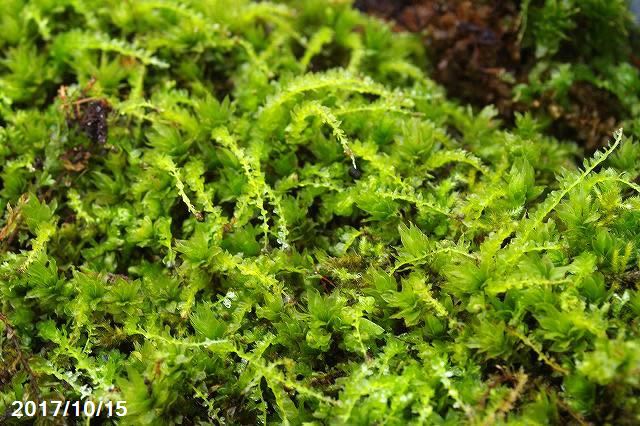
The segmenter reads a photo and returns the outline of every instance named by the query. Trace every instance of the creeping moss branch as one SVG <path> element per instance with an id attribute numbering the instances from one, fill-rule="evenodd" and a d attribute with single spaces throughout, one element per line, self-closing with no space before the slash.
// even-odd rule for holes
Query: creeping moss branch
<path id="1" fill-rule="evenodd" d="M 292 111 L 292 123 L 288 128 L 291 133 L 298 136 L 302 133 L 307 117 L 316 116 L 320 118 L 322 122 L 330 126 L 334 136 L 342 146 L 344 154 L 350 158 L 354 169 L 357 168 L 354 154 L 349 146 L 347 138 L 344 131 L 340 127 L 340 123 L 329 108 L 322 105 L 318 102 L 312 101 L 303 104 Z"/>

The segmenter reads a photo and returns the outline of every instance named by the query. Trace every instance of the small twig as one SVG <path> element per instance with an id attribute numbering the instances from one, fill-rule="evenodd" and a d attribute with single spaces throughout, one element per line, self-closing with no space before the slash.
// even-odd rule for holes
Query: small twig
<path id="1" fill-rule="evenodd" d="M 5 325 L 7 337 L 14 345 L 19 361 L 27 373 L 30 379 L 30 385 L 32 389 L 33 397 L 37 405 L 40 402 L 38 385 L 36 376 L 30 366 L 27 359 L 24 357 L 17 334 L 6 315 L 0 312 L 0 319 Z"/>
<path id="2" fill-rule="evenodd" d="M 335 282 L 334 284 L 332 280 L 327 277 L 323 275 L 322 274 L 320 278 L 321 282 L 328 283 L 333 288 L 335 288 L 336 287 Z M 328 291 L 327 287 L 325 285 L 325 290 Z"/>
<path id="3" fill-rule="evenodd" d="M 557 402 L 559 406 L 563 408 L 568 414 L 582 426 L 589 426 L 593 424 L 589 422 L 584 419 L 580 414 L 576 412 L 565 402 L 562 399 L 558 398 Z"/>
<path id="4" fill-rule="evenodd" d="M 559 373 L 566 375 L 570 373 L 567 369 L 561 366 L 552 358 L 544 353 L 541 348 L 539 348 L 525 335 L 510 327 L 507 327 L 507 332 L 515 337 L 519 339 L 527 346 L 533 350 L 538 356 L 538 358 L 554 370 Z"/>
<path id="5" fill-rule="evenodd" d="M 500 405 L 488 415 L 482 423 L 483 426 L 495 424 L 497 416 L 503 416 L 509 412 L 513 407 L 515 403 L 522 393 L 525 386 L 528 380 L 528 375 L 522 371 L 519 371 L 513 378 L 516 383 L 514 387 Z"/>
<path id="6" fill-rule="evenodd" d="M 29 198 L 27 193 L 21 195 L 15 207 L 13 208 L 9 205 L 7 206 L 9 214 L 6 224 L 0 231 L 0 253 L 10 247 L 17 234 L 18 226 L 22 216 L 22 208 Z"/>

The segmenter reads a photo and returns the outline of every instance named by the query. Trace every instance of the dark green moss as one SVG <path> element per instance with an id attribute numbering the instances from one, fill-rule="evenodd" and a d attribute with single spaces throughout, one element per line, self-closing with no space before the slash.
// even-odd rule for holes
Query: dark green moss
<path id="1" fill-rule="evenodd" d="M 420 39 L 393 33 L 383 24 L 354 11 L 349 2 L 317 0 L 275 3 L 219 0 L 109 2 L 10 0 L 0 13 L 0 205 L 7 206 L 0 220 L 0 289 L 1 301 L 0 410 L 9 410 L 13 400 L 126 400 L 128 416 L 104 421 L 120 424 L 537 424 L 596 423 L 631 424 L 640 422 L 639 255 L 640 239 L 640 145 L 618 131 L 611 146 L 580 165 L 578 147 L 540 134 L 542 125 L 525 113 L 510 131 L 503 130 L 492 106 L 475 112 L 446 98 L 442 89 L 426 76 Z M 90 101 L 110 106 L 105 145 L 77 126 L 73 112 Z"/>

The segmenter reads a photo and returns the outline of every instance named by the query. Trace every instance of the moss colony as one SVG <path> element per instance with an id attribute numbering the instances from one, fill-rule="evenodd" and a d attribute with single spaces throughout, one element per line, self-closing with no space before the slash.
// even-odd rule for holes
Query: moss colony
<path id="1" fill-rule="evenodd" d="M 394 33 L 388 24 L 357 11 L 349 1 L 311 0 L 273 3 L 232 0 L 95 0 L 4 0 L 0 14 L 0 216 L 0 412 L 6 413 L 0 422 L 31 424 L 34 420 L 10 418 L 13 400 L 126 401 L 127 417 L 102 419 L 100 424 L 263 424 L 363 425 L 446 424 L 638 424 L 640 420 L 640 204 L 639 73 L 626 53 L 630 20 L 624 1 L 526 1 L 518 16 L 522 40 L 554 55 L 585 24 L 583 51 L 542 63 L 518 89 L 523 103 L 542 93 L 560 100 L 583 75 L 626 107 L 609 145 L 592 155 L 571 140 L 556 140 L 543 113 L 517 112 L 511 122 L 500 122 L 491 103 L 475 109 L 451 98 L 429 76 L 433 68 L 418 34 Z M 588 72 L 595 51 L 598 71 Z"/>

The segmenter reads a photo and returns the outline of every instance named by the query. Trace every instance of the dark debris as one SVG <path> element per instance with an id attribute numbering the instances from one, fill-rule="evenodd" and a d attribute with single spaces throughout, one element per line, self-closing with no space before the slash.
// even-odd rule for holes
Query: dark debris
<path id="1" fill-rule="evenodd" d="M 535 64 L 534 54 L 520 45 L 519 2 L 514 0 L 495 2 L 475 2 L 467 0 L 357 0 L 354 5 L 360 10 L 394 22 L 396 31 L 423 32 L 426 46 L 436 64 L 431 76 L 446 88 L 450 95 L 476 106 L 495 105 L 502 119 L 513 124 L 515 112 L 539 111 L 552 118 L 550 132 L 558 138 L 575 140 L 591 151 L 603 146 L 624 116 L 624 109 L 617 98 L 604 91 L 586 83 L 575 83 L 570 93 L 570 105 L 563 108 L 554 103 L 552 94 L 544 94 L 531 105 L 527 105 L 513 101 L 513 88 L 515 84 L 527 82 L 530 71 Z M 507 74 L 513 77 L 508 81 L 503 77 Z"/>
<path id="2" fill-rule="evenodd" d="M 67 120 L 70 127 L 76 126 L 82 130 L 92 142 L 102 145 L 106 143 L 108 136 L 108 125 L 107 118 L 112 109 L 109 103 L 103 99 L 96 100 L 78 101 L 74 109 L 74 113 L 70 118 L 68 115 Z"/>

